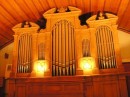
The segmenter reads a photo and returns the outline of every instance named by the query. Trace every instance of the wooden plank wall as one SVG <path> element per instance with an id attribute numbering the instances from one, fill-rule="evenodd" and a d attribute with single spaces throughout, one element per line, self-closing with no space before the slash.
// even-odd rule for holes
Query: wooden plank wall
<path id="1" fill-rule="evenodd" d="M 26 20 L 26 21 L 30 21 L 35 22 L 40 18 L 43 17 L 43 13 L 52 8 L 57 8 L 62 7 L 73 6 L 78 8 L 81 9 L 83 14 L 88 12 L 92 12 L 96 15 L 97 11 L 106 11 L 111 12 L 117 15 L 118 15 L 119 18 L 118 23 L 119 24 L 118 28 L 128 32 L 130 31 L 130 16 L 129 12 L 130 8 L 130 1 L 128 0 L 114 0 L 116 1 L 110 0 L 62 0 L 62 2 L 59 0 L 7 0 L 1 0 L 0 3 L 0 13 L 1 11 L 0 18 L 0 49 L 2 48 L 13 41 L 13 36 L 11 36 L 15 33 L 10 29 L 13 27 L 17 24 Z"/>
<path id="2" fill-rule="evenodd" d="M 80 76 L 58 77 L 40 78 L 23 78 L 9 79 L 9 86 L 8 97 L 14 97 L 15 94 L 15 97 L 128 97 L 128 93 L 127 92 L 125 76 L 123 75 L 117 75 L 111 74 L 113 75 L 106 75 L 88 76 Z"/>

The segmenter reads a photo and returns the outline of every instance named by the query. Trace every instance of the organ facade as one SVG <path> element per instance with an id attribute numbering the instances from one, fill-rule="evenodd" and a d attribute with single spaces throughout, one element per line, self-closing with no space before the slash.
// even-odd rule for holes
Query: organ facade
<path id="1" fill-rule="evenodd" d="M 81 14 L 81 10 L 74 7 L 69 6 L 66 8 L 58 8 L 60 9 L 54 8 L 49 10 L 42 15 L 46 20 L 46 26 L 44 29 L 40 29 L 40 26 L 35 23 L 27 21 L 19 24 L 12 28 L 15 33 L 14 38 L 14 44 L 13 57 L 14 55 L 12 66 L 12 71 L 10 75 L 9 82 L 10 91 L 9 97 L 12 97 L 17 90 L 16 97 L 28 97 L 33 95 L 39 97 L 43 96 L 48 97 L 52 97 L 53 94 L 56 97 L 73 97 L 105 97 L 109 97 L 113 96 L 113 91 L 110 91 L 112 86 L 114 90 L 114 97 L 128 97 L 127 92 L 125 80 L 126 73 L 124 73 L 123 67 L 121 63 L 120 51 L 118 37 L 117 27 L 117 23 L 118 17 L 112 14 L 108 13 L 103 13 L 101 12 L 88 18 L 86 21 L 86 25 L 81 25 L 81 21 L 78 19 Z M 31 92 L 27 90 L 31 88 Z M 69 90 L 74 90 L 72 92 Z M 99 92 L 97 91 L 99 88 Z"/>

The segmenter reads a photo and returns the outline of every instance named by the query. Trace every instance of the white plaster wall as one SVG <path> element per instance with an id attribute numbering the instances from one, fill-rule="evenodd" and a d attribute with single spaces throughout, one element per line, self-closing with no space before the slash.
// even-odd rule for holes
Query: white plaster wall
<path id="1" fill-rule="evenodd" d="M 119 31 L 118 34 L 120 47 L 121 52 L 122 62 L 130 62 L 130 34 L 127 33 L 122 31 Z"/>
<path id="2" fill-rule="evenodd" d="M 13 50 L 13 43 L 11 43 L 11 44 L 0 50 L 0 77 L 4 77 L 5 76 L 5 72 L 7 64 L 12 64 L 12 60 Z M 5 58 L 5 54 L 6 52 L 9 56 L 8 59 Z"/>

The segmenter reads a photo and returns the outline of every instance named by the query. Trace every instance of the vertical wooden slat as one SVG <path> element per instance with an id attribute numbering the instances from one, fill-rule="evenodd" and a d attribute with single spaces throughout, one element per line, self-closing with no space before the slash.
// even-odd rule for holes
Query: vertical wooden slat
<path id="1" fill-rule="evenodd" d="M 130 0 L 128 3 L 128 6 L 127 6 L 125 11 L 123 15 L 119 24 L 119 27 L 123 29 L 127 29 L 128 30 L 128 28 L 126 28 L 127 25 L 129 21 L 130 15 L 129 13 L 128 15 L 130 8 Z"/>
<path id="2" fill-rule="evenodd" d="M 69 5 L 69 1 L 67 0 L 62 0 L 61 4 L 63 8 L 64 7 L 67 7 Z"/>
<path id="3" fill-rule="evenodd" d="M 72 6 L 76 6 L 76 1 L 74 0 L 69 0 L 69 5 Z"/>
<path id="4" fill-rule="evenodd" d="M 105 0 L 104 9 L 104 11 L 107 11 L 112 12 L 110 10 L 111 6 L 111 2 L 113 2 L 113 0 Z"/>
<path id="5" fill-rule="evenodd" d="M 121 20 L 122 20 L 126 10 L 129 3 L 129 0 L 121 0 L 121 2 L 119 6 L 117 14 L 119 18 L 118 21 L 119 26 L 122 26 L 119 24 L 124 22 L 125 21 L 121 22 Z"/>
<path id="6" fill-rule="evenodd" d="M 61 2 L 60 0 L 53 0 L 54 3 L 56 8 L 61 8 L 62 7 Z"/>
<path id="7" fill-rule="evenodd" d="M 20 21 L 27 20 L 28 20 L 28 16 L 22 11 L 15 1 L 16 0 L 9 0 L 12 1 L 8 3 L 10 3 L 11 6 L 12 4 L 12 10 L 10 11 L 15 17 L 20 18 Z M 13 13 L 12 11 L 13 9 Z"/>
<path id="8" fill-rule="evenodd" d="M 41 17 L 34 4 L 32 1 L 33 0 L 24 0 L 25 3 L 28 8 L 33 15 L 34 15 L 35 19 L 36 20 L 37 20 Z"/>
<path id="9" fill-rule="evenodd" d="M 0 22 L 2 19 L 2 22 L 6 24 L 8 27 L 13 27 L 17 22 L 18 21 L 14 19 L 5 9 L 4 7 L 3 9 L 3 5 L 1 6 L 0 4 L 0 12 L 1 10 L 0 18 Z"/>
<path id="10" fill-rule="evenodd" d="M 91 7 L 90 2 L 90 0 L 83 0 L 84 8 L 84 12 L 85 10 L 84 14 L 85 13 L 90 12 Z"/>
<path id="11" fill-rule="evenodd" d="M 102 11 L 100 12 L 104 11 L 104 8 L 105 0 L 99 0 L 97 6 L 98 4 L 97 11 Z"/>
<path id="12" fill-rule="evenodd" d="M 41 17 L 42 15 L 45 11 L 45 9 L 43 9 L 41 3 L 40 4 L 39 0 L 32 0 L 33 3 L 36 9 L 40 15 Z"/>
<path id="13" fill-rule="evenodd" d="M 122 0 L 115 0 L 117 1 L 113 0 L 112 0 L 110 8 L 111 12 L 116 14 L 118 11 L 121 1 Z M 113 5 L 114 5 L 114 6 L 113 7 Z"/>
<path id="14" fill-rule="evenodd" d="M 98 1 L 96 0 L 91 0 L 90 3 L 91 3 L 91 7 L 90 12 L 93 12 L 93 14 L 96 14 L 98 10 L 97 11 L 98 5 Z"/>
<path id="15" fill-rule="evenodd" d="M 8 12 L 10 15 L 10 17 L 11 15 L 14 21 L 22 22 L 22 20 L 23 20 L 19 14 L 19 11 L 17 14 L 13 5 L 15 3 L 13 1 L 15 0 L 10 0 L 10 2 L 6 2 L 8 1 L 2 3 L 3 5 L 4 10 Z"/>
<path id="16" fill-rule="evenodd" d="M 39 0 L 40 4 L 41 2 L 42 7 L 45 11 L 49 10 L 49 6 L 47 0 Z"/>
<path id="17" fill-rule="evenodd" d="M 56 6 L 54 2 L 54 0 L 47 0 L 45 1 L 49 3 L 48 4 L 49 8 L 55 8 Z"/>
<path id="18" fill-rule="evenodd" d="M 32 21 L 36 20 L 36 18 L 34 14 L 33 12 L 32 14 L 32 12 L 26 4 L 24 0 L 15 0 L 15 1 L 22 11 L 23 12 L 28 16 L 28 20 L 30 21 L 34 20 Z"/>
<path id="19" fill-rule="evenodd" d="M 76 4 L 76 7 L 83 10 L 81 11 L 84 12 L 84 7 L 83 0 L 75 0 Z"/>

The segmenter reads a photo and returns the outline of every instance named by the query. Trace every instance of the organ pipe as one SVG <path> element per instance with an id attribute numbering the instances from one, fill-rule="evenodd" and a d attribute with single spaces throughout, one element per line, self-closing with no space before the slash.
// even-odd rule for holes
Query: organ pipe
<path id="1" fill-rule="evenodd" d="M 97 50 L 98 58 L 99 68 L 101 69 L 116 68 L 116 62 L 115 53 L 114 44 L 112 32 L 110 28 L 106 26 L 102 26 L 98 28 L 96 32 L 96 38 Z"/>
<path id="2" fill-rule="evenodd" d="M 55 76 L 73 75 L 75 74 L 75 52 L 74 37 L 74 29 L 71 23 L 65 20 L 62 20 L 58 22 L 54 25 L 52 32 L 52 59 L 53 64 L 52 67 L 52 75 Z"/>
<path id="3" fill-rule="evenodd" d="M 31 71 L 31 40 L 32 42 L 31 35 L 27 33 L 26 34 L 22 34 L 19 39 L 18 48 L 18 59 L 17 72 L 20 73 L 30 73 Z"/>

